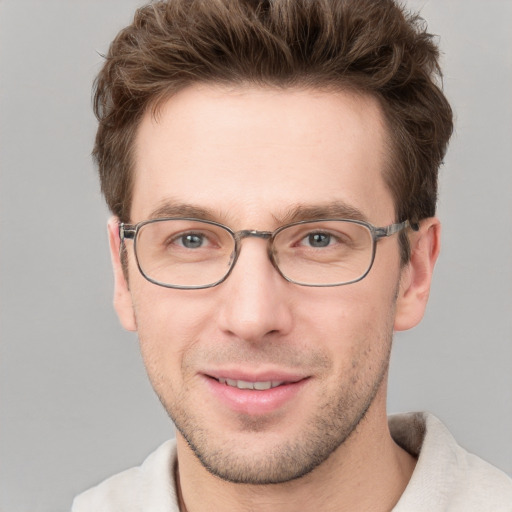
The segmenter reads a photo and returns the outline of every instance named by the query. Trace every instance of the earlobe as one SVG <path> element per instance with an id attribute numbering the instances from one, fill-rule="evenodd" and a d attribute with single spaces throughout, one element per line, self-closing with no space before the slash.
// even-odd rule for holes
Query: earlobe
<path id="1" fill-rule="evenodd" d="M 137 331 L 135 316 L 131 296 L 121 260 L 120 254 L 119 222 L 117 217 L 112 217 L 108 223 L 108 230 L 111 258 L 113 268 L 115 284 L 114 285 L 114 307 L 118 315 L 120 321 L 122 325 L 126 330 L 133 331 Z"/>
<path id="2" fill-rule="evenodd" d="M 410 329 L 418 324 L 423 317 L 426 307 L 429 295 L 433 271 L 440 249 L 441 224 L 437 218 L 429 218 L 422 221 L 418 232 L 413 233 L 410 237 L 411 251 L 411 257 L 409 263 L 403 268 L 397 302 L 394 329 L 398 331 Z"/>

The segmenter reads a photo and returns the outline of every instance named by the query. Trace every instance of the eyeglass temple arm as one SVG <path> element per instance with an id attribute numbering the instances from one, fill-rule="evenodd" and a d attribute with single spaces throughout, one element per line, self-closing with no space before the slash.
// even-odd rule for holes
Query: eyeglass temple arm
<path id="1" fill-rule="evenodd" d="M 384 227 L 380 227 L 375 229 L 375 237 L 378 239 L 388 237 L 409 227 L 415 231 L 419 231 L 419 223 L 410 221 L 406 219 L 404 222 L 392 224 L 388 226 Z"/>

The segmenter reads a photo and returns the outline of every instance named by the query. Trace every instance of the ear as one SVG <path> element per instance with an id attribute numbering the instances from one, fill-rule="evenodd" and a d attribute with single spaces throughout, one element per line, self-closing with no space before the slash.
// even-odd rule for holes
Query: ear
<path id="1" fill-rule="evenodd" d="M 438 218 L 429 218 L 422 221 L 418 232 L 413 232 L 410 237 L 411 257 L 408 263 L 402 270 L 396 310 L 394 329 L 398 331 L 410 329 L 418 324 L 423 317 L 427 305 L 434 266 L 440 250 L 440 242 L 441 226 Z"/>
<path id="2" fill-rule="evenodd" d="M 108 230 L 111 258 L 113 267 L 115 284 L 114 285 L 114 307 L 122 325 L 126 330 L 133 331 L 137 331 L 135 316 L 130 292 L 127 281 L 120 258 L 120 251 L 119 222 L 117 217 L 112 217 L 108 223 Z"/>

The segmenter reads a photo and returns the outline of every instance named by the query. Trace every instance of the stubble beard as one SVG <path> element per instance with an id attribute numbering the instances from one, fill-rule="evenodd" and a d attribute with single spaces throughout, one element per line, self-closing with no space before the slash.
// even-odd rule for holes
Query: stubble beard
<path id="1" fill-rule="evenodd" d="M 343 384 L 339 389 L 323 395 L 324 399 L 316 408 L 316 412 L 308 418 L 299 434 L 293 439 L 284 439 L 259 453 L 255 453 L 251 442 L 236 444 L 235 440 L 219 437 L 217 432 L 209 431 L 207 421 L 197 421 L 197 417 L 190 412 L 183 399 L 175 400 L 173 404 L 166 403 L 164 396 L 158 396 L 178 430 L 204 468 L 213 475 L 229 482 L 254 485 L 280 484 L 303 477 L 327 460 L 354 432 L 356 428 L 364 419 L 387 376 L 392 337 L 392 330 L 373 343 L 383 343 L 379 349 L 384 350 L 378 361 L 379 367 L 370 371 L 372 376 L 353 374 L 350 381 L 342 380 Z M 268 421 L 264 418 L 241 417 L 238 428 L 257 444 L 258 437 L 265 436 Z M 363 382 L 365 377 L 371 381 Z"/>

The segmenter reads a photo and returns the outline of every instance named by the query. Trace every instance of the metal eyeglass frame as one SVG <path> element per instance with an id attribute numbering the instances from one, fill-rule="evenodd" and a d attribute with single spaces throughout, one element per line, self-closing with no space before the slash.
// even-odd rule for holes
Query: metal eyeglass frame
<path id="1" fill-rule="evenodd" d="M 245 230 L 233 231 L 229 227 L 214 221 L 190 217 L 166 217 L 142 221 L 134 225 L 122 223 L 119 224 L 120 252 L 125 240 L 134 240 L 134 253 L 138 269 L 144 278 L 155 285 L 176 289 L 204 289 L 214 287 L 225 281 L 233 270 L 241 250 L 241 242 L 244 238 L 255 237 L 268 240 L 267 250 L 270 261 L 279 274 L 287 281 L 301 286 L 316 287 L 327 287 L 340 286 L 354 283 L 363 280 L 371 270 L 375 258 L 377 242 L 382 239 L 393 235 L 409 227 L 415 231 L 419 231 L 419 224 L 408 220 L 382 227 L 377 227 L 365 221 L 339 218 L 325 218 L 299 221 L 281 226 L 274 231 Z M 199 222 L 219 227 L 229 232 L 235 243 L 234 253 L 228 271 L 222 278 L 211 284 L 186 286 L 182 285 L 173 285 L 155 280 L 148 276 L 141 267 L 137 253 L 137 236 L 140 229 L 145 225 L 170 220 L 178 220 Z M 312 284 L 299 282 L 289 278 L 281 271 L 274 258 L 272 250 L 273 241 L 277 234 L 290 227 L 303 224 L 326 221 L 340 221 L 352 223 L 364 226 L 370 231 L 372 238 L 372 252 L 370 264 L 364 274 L 356 279 L 346 282 L 330 284 Z"/>

